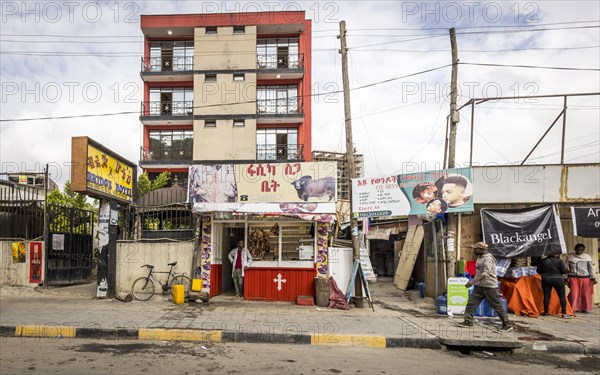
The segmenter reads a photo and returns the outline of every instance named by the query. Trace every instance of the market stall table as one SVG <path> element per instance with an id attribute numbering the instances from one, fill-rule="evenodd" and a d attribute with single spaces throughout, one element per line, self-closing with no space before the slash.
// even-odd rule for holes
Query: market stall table
<path id="1" fill-rule="evenodd" d="M 502 294 L 508 301 L 508 308 L 513 311 L 515 315 L 525 315 L 531 317 L 538 317 L 543 311 L 543 292 L 541 284 L 541 275 L 525 276 L 516 279 L 500 278 L 501 284 L 500 290 Z M 558 296 L 555 290 L 552 290 L 548 313 L 551 315 L 561 315 L 562 313 Z M 567 314 L 573 315 L 573 310 L 567 299 Z"/>

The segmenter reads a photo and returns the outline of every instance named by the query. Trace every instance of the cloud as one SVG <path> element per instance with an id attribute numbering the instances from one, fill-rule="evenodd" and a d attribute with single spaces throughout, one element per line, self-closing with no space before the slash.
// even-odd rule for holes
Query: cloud
<path id="1" fill-rule="evenodd" d="M 277 10 L 302 7 L 313 21 L 313 92 L 321 94 L 342 91 L 338 33 L 340 20 L 346 20 L 350 62 L 350 84 L 352 88 L 446 65 L 451 62 L 448 28 L 457 27 L 460 62 L 593 68 L 600 67 L 598 48 L 568 49 L 564 47 L 600 46 L 598 28 L 512 33 L 488 33 L 511 30 L 515 26 L 585 21 L 600 10 L 598 2 L 479 2 L 475 5 L 457 2 L 459 9 L 449 3 L 373 1 L 365 2 L 323 2 L 235 3 L 162 1 L 158 2 L 101 2 L 101 8 L 90 2 L 78 2 L 71 11 L 60 2 L 62 16 L 57 19 L 55 11 L 44 2 L 3 2 L 1 54 L 2 96 L 2 119 L 74 115 L 94 113 L 135 112 L 128 115 L 28 122 L 4 122 L 0 124 L 0 161 L 3 172 L 18 165 L 30 170 L 45 162 L 67 167 L 70 160 L 70 137 L 78 135 L 87 135 L 135 162 L 139 161 L 142 126 L 137 119 L 143 88 L 139 73 L 143 42 L 139 21 L 139 14 L 200 13 L 207 10 L 239 11 L 271 8 Z M 367 173 L 371 175 L 393 174 L 409 161 L 434 166 L 443 160 L 445 118 L 449 110 L 450 67 L 437 71 L 353 91 L 351 95 L 354 141 L 358 152 L 365 154 Z M 512 101 L 488 102 L 477 106 L 475 122 L 474 161 L 479 163 L 521 161 L 563 108 L 561 98 L 516 103 Z M 596 71 L 571 71 L 459 65 L 459 106 L 472 97 L 600 92 L 600 74 Z M 566 162 L 599 162 L 598 148 L 600 116 L 598 96 L 569 98 Z M 338 93 L 313 97 L 313 150 L 345 151 L 343 96 Z M 556 163 L 560 161 L 561 119 L 531 157 L 534 162 Z M 458 126 L 457 161 L 464 164 L 469 161 L 470 108 L 465 108 Z M 566 28 L 599 23 L 550 25 L 543 28 Z M 59 183 L 69 178 L 65 167 Z M 41 52 L 54 53 L 50 56 L 33 56 Z M 93 56 L 70 56 L 84 52 Z M 69 38 L 48 35 L 74 36 Z"/>

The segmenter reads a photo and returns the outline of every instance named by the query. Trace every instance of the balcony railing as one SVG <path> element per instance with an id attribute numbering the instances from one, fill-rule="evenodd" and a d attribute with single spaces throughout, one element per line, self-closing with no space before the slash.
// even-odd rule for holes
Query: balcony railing
<path id="1" fill-rule="evenodd" d="M 295 98 L 275 99 L 257 99 L 257 114 L 262 115 L 267 115 L 274 114 L 272 115 L 285 114 L 299 114 L 303 113 L 303 103 L 300 97 L 293 97 Z"/>
<path id="2" fill-rule="evenodd" d="M 303 145 L 301 144 L 294 145 L 282 144 L 257 144 L 257 160 L 265 161 L 268 160 L 304 160 L 303 151 Z"/>
<path id="3" fill-rule="evenodd" d="M 141 116 L 189 116 L 193 115 L 193 101 L 150 101 L 146 102 L 141 102 Z"/>
<path id="4" fill-rule="evenodd" d="M 193 71 L 193 56 L 180 57 L 170 56 L 165 56 L 163 57 L 144 57 L 141 62 L 142 66 L 142 72 L 162 72 L 185 71 Z"/>
<path id="5" fill-rule="evenodd" d="M 279 54 L 275 53 L 271 54 L 262 54 L 258 53 L 257 56 L 257 69 L 298 69 L 303 68 L 303 54 Z"/>
<path id="6" fill-rule="evenodd" d="M 178 147 L 152 147 L 146 146 L 141 148 L 140 161 L 161 161 L 184 160 L 192 160 L 192 150 L 188 148 Z"/>

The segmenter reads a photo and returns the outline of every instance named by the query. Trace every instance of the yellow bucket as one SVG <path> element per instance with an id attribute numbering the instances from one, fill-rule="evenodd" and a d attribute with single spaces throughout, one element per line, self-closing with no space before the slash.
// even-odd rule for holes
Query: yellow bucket
<path id="1" fill-rule="evenodd" d="M 202 287 L 202 280 L 200 279 L 193 279 L 192 281 L 191 290 L 194 291 L 198 292 L 201 291 Z"/>
<path id="2" fill-rule="evenodd" d="M 174 285 L 173 288 L 173 303 L 176 304 L 183 304 L 185 299 L 185 290 L 183 285 Z"/>

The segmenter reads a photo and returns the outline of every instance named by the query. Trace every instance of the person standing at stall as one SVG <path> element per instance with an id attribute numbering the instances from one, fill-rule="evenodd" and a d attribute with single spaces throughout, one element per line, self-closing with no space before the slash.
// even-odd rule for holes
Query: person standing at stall
<path id="1" fill-rule="evenodd" d="M 499 299 L 497 274 L 496 269 L 496 261 L 494 257 L 488 253 L 488 245 L 484 242 L 478 242 L 471 246 L 477 256 L 476 269 L 476 276 L 464 286 L 468 288 L 475 285 L 474 289 L 469 297 L 464 314 L 464 321 L 461 325 L 467 327 L 473 326 L 473 316 L 476 309 L 483 300 L 487 299 L 490 307 L 497 312 L 502 322 L 502 331 L 511 331 L 513 328 L 509 321 L 508 315 L 504 310 Z"/>
<path id="2" fill-rule="evenodd" d="M 541 275 L 542 280 L 543 300 L 543 305 L 544 311 L 542 315 L 547 317 L 549 314 L 549 306 L 552 290 L 554 289 L 558 295 L 561 307 L 562 317 L 566 319 L 573 317 L 567 314 L 564 280 L 567 272 L 565 264 L 558 256 L 553 255 L 546 257 L 542 257 L 537 267 L 537 273 Z"/>
<path id="3" fill-rule="evenodd" d="M 244 245 L 244 241 L 240 240 L 237 247 L 231 250 L 228 256 L 229 259 L 232 263 L 232 276 L 236 293 L 236 297 L 242 297 L 244 294 L 244 273 L 245 269 L 251 265 L 252 259 L 251 255 L 249 251 Z"/>
<path id="4" fill-rule="evenodd" d="M 568 298 L 573 310 L 576 312 L 588 313 L 592 309 L 593 303 L 593 285 L 597 283 L 592 263 L 591 257 L 585 253 L 585 247 L 582 243 L 575 245 L 574 249 L 575 253 L 569 253 L 566 259 L 568 271 L 568 280 L 570 291 Z"/>

